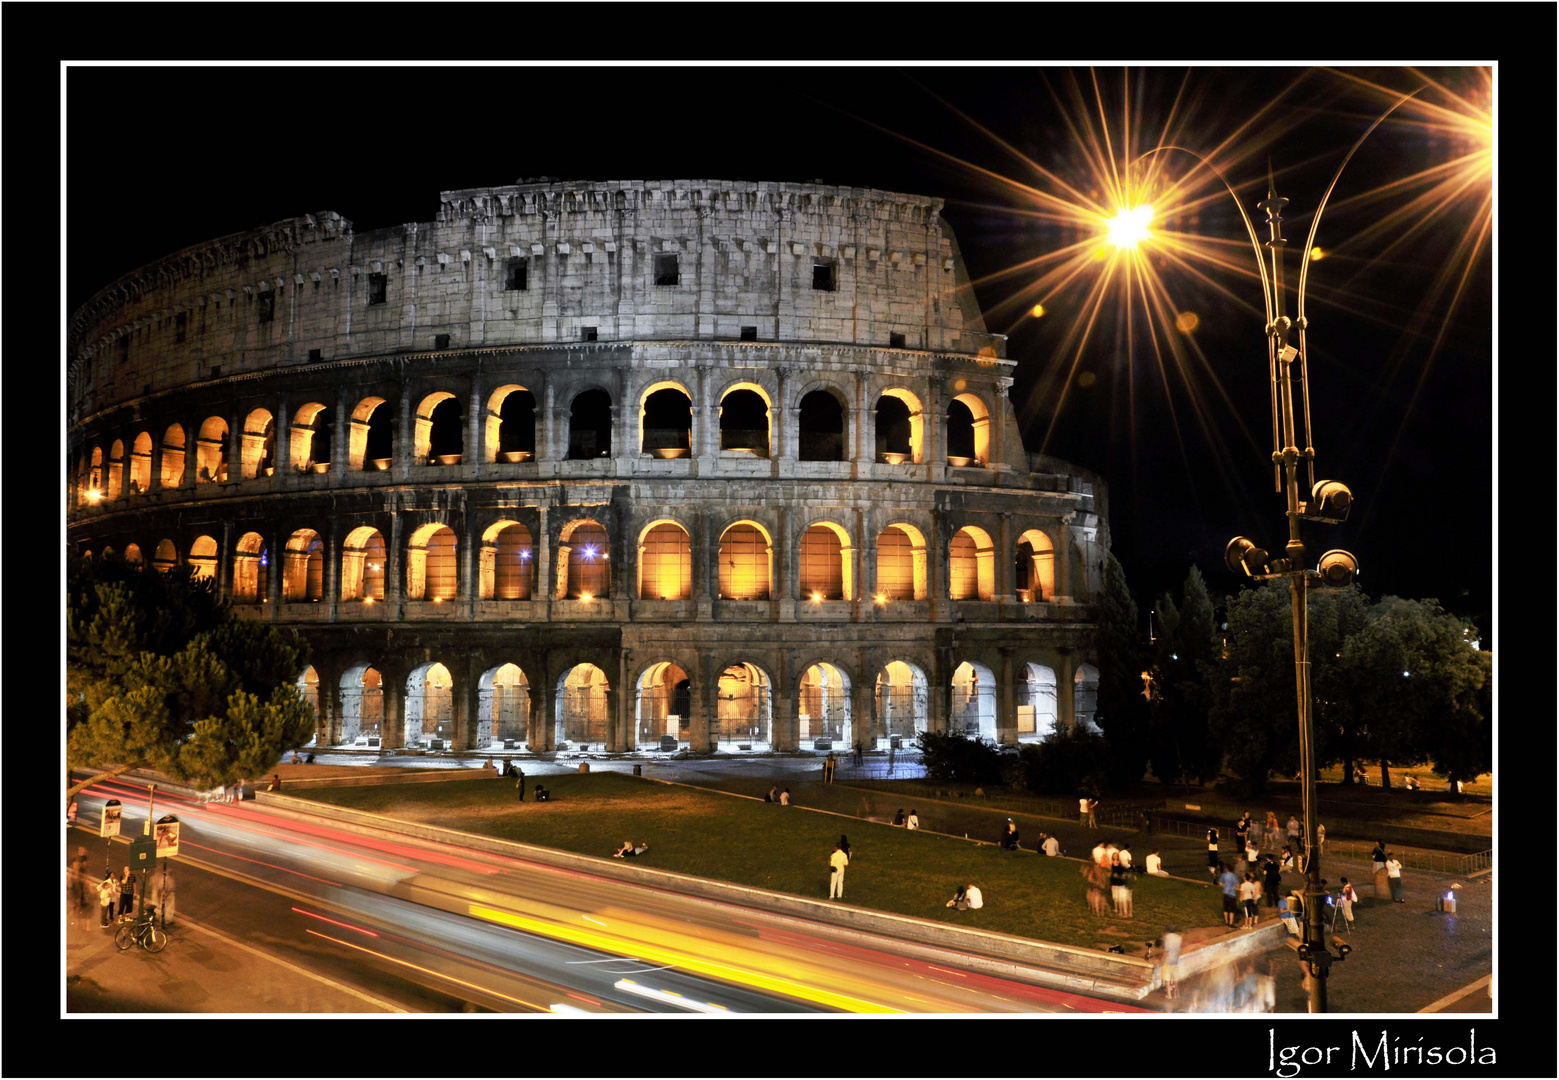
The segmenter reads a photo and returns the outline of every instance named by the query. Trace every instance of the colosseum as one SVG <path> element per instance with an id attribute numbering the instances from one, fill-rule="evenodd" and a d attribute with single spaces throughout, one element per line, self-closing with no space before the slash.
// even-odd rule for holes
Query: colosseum
<path id="1" fill-rule="evenodd" d="M 435 220 L 360 233 L 336 213 L 315 213 L 190 247 L 121 277 L 73 313 L 68 338 L 67 539 L 71 551 L 210 576 L 240 615 L 300 630 L 312 649 L 301 687 L 317 711 L 316 745 L 451 752 L 790 752 L 904 745 L 920 730 L 961 730 L 1011 746 L 1093 718 L 1096 598 L 1108 536 L 1105 485 L 1088 471 L 1025 450 L 1007 393 L 1013 377 L 1002 336 L 987 332 L 953 233 L 936 198 L 818 184 L 701 181 L 562 182 L 545 179 L 443 193 Z"/>

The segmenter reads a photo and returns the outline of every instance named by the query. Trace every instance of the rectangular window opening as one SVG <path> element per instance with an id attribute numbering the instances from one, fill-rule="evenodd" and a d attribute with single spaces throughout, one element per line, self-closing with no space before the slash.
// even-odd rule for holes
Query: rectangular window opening
<path id="1" fill-rule="evenodd" d="M 822 291 L 836 291 L 836 262 L 831 259 L 816 259 L 813 263 L 812 289 Z"/>
<path id="2" fill-rule="evenodd" d="M 180 313 L 175 316 L 175 343 L 184 343 L 186 340 L 187 328 L 187 314 Z"/>
<path id="3" fill-rule="evenodd" d="M 275 307 L 275 293 L 267 291 L 259 294 L 258 301 L 258 322 L 263 323 L 273 322 Z"/>
<path id="4" fill-rule="evenodd" d="M 597 327 L 591 326 L 581 327 L 581 341 L 586 342 L 596 342 L 598 339 L 598 332 Z"/>
<path id="5" fill-rule="evenodd" d="M 890 333 L 890 340 L 889 344 L 891 348 L 906 348 L 906 343 L 905 333 Z"/>
<path id="6" fill-rule="evenodd" d="M 435 348 L 438 350 L 448 350 L 450 343 L 450 335 L 448 333 L 435 335 Z"/>
<path id="7" fill-rule="evenodd" d="M 369 305 L 386 303 L 387 289 L 387 276 L 383 273 L 370 273 L 369 278 Z"/>
<path id="8" fill-rule="evenodd" d="M 322 349 L 310 349 L 308 353 L 308 360 L 312 363 L 321 361 L 322 357 Z"/>
<path id="9" fill-rule="evenodd" d="M 660 286 L 675 286 L 679 284 L 679 256 L 673 253 L 655 255 L 655 285 Z"/>
<path id="10" fill-rule="evenodd" d="M 508 259 L 505 291 L 526 291 L 528 287 L 528 257 L 513 257 Z"/>
<path id="11" fill-rule="evenodd" d="M 740 341 L 757 341 L 757 326 L 744 326 L 740 328 Z"/>

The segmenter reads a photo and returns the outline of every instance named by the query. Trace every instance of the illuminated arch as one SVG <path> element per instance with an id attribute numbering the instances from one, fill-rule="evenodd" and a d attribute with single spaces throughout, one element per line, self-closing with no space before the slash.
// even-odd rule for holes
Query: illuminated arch
<path id="1" fill-rule="evenodd" d="M 928 551 L 924 535 L 914 525 L 898 522 L 885 527 L 877 538 L 876 598 L 884 601 L 905 600 L 925 600 L 927 596 Z"/>
<path id="2" fill-rule="evenodd" d="M 603 526 L 591 518 L 570 521 L 562 528 L 557 553 L 557 599 L 604 599 L 609 597 L 611 581 L 609 536 Z"/>
<path id="3" fill-rule="evenodd" d="M 295 531 L 287 540 L 283 554 L 282 587 L 283 600 L 290 602 L 318 602 L 324 598 L 323 583 L 324 555 L 322 539 L 316 530 L 306 528 Z"/>
<path id="4" fill-rule="evenodd" d="M 559 678 L 556 689 L 554 710 L 556 745 L 560 749 L 569 744 L 583 745 L 600 744 L 604 749 L 610 718 L 608 693 L 611 687 L 604 672 L 593 664 L 583 663 L 571 668 Z"/>
<path id="5" fill-rule="evenodd" d="M 884 389 L 879 396 L 876 407 L 875 449 L 878 459 L 892 463 L 896 461 L 924 462 L 924 420 L 923 407 L 918 397 L 906 389 L 894 387 Z M 895 406 L 887 406 L 885 402 L 894 402 Z"/>
<path id="6" fill-rule="evenodd" d="M 212 537 L 203 535 L 194 539 L 189 552 L 188 561 L 193 570 L 196 580 L 216 578 L 218 555 L 218 544 Z"/>
<path id="7" fill-rule="evenodd" d="M 349 428 L 349 467 L 369 471 L 386 467 L 393 456 L 394 435 L 392 409 L 384 398 L 369 396 L 361 400 L 353 410 Z M 373 451 L 383 451 L 382 456 L 368 457 L 371 431 L 375 437 Z"/>
<path id="8" fill-rule="evenodd" d="M 730 524 L 720 536 L 718 557 L 719 569 L 719 595 L 721 599 L 738 600 L 768 600 L 771 594 L 772 540 L 767 530 L 757 522 L 746 520 Z"/>
<path id="9" fill-rule="evenodd" d="M 436 739 L 442 742 L 440 749 L 450 748 L 454 732 L 453 709 L 453 683 L 450 671 L 441 662 L 430 662 L 421 665 L 412 671 L 407 680 L 405 702 L 405 746 L 410 747 L 434 748 L 431 743 Z"/>
<path id="10" fill-rule="evenodd" d="M 646 387 L 639 398 L 639 423 L 641 455 L 665 458 L 685 457 L 690 453 L 692 444 L 692 395 L 683 385 L 673 381 L 661 381 Z"/>
<path id="11" fill-rule="evenodd" d="M 650 523 L 641 533 L 638 552 L 639 599 L 686 600 L 692 596 L 692 558 L 689 532 L 679 523 L 668 518 Z"/>
<path id="12" fill-rule="evenodd" d="M 990 668 L 976 662 L 964 661 L 954 672 L 952 683 L 952 706 L 949 721 L 949 731 L 962 733 L 971 738 L 980 738 L 993 741 L 997 738 L 997 698 L 995 677 Z"/>
<path id="13" fill-rule="evenodd" d="M 483 672 L 478 681 L 477 749 L 519 749 L 529 740 L 530 690 L 528 679 L 520 667 L 512 663 L 505 663 Z"/>
<path id="14" fill-rule="evenodd" d="M 227 439 L 229 430 L 227 422 L 222 417 L 212 416 L 206 419 L 200 427 L 196 445 L 196 484 L 224 482 L 227 478 Z"/>
<path id="15" fill-rule="evenodd" d="M 928 730 L 929 702 L 929 684 L 925 673 L 916 665 L 896 660 L 884 666 L 876 677 L 876 711 L 880 726 L 889 738 L 898 737 L 902 744 L 913 740 L 917 733 Z"/>
<path id="16" fill-rule="evenodd" d="M 274 431 L 274 419 L 270 411 L 263 408 L 255 408 L 244 420 L 240 440 L 240 459 L 241 475 L 243 479 L 253 479 L 274 469 L 275 462 Z"/>
<path id="17" fill-rule="evenodd" d="M 382 674 L 368 663 L 360 663 L 344 672 L 339 682 L 341 705 L 341 740 L 343 744 L 377 745 L 381 739 L 384 707 Z"/>
<path id="18" fill-rule="evenodd" d="M 144 494 L 149 490 L 151 479 L 153 444 L 150 432 L 142 431 L 136 436 L 132 445 L 129 474 L 129 491 L 133 494 Z"/>
<path id="19" fill-rule="evenodd" d="M 141 549 L 137 544 L 132 543 L 126 546 L 123 559 L 127 565 L 139 565 L 143 562 L 143 557 Z"/>
<path id="20" fill-rule="evenodd" d="M 1017 717 L 1018 741 L 1041 741 L 1057 729 L 1057 679 L 1054 670 L 1047 666 L 1035 663 L 1026 663 L 1023 669 L 1024 685 L 1020 687 L 1021 695 Z"/>
<path id="21" fill-rule="evenodd" d="M 769 393 L 757 383 L 739 382 L 728 387 L 722 392 L 719 409 L 720 451 L 746 454 L 765 459 L 771 455 L 773 423 L 773 406 Z"/>
<path id="22" fill-rule="evenodd" d="M 971 459 L 967 464 L 986 466 L 990 460 L 991 411 L 982 398 L 975 393 L 962 393 L 953 398 L 948 407 L 947 418 L 947 454 L 951 464 L 959 464 L 953 458 L 957 457 Z"/>
<path id="23" fill-rule="evenodd" d="M 123 492 L 124 445 L 123 441 L 116 439 L 111 445 L 109 456 L 106 479 L 106 498 L 110 500 L 118 499 Z"/>
<path id="24" fill-rule="evenodd" d="M 686 671 L 675 662 L 659 661 L 646 668 L 636 683 L 635 708 L 637 744 L 642 750 L 659 748 L 663 739 L 669 737 L 680 745 L 689 742 L 691 726 L 690 719 L 692 700 L 691 682 Z"/>
<path id="25" fill-rule="evenodd" d="M 487 399 L 484 421 L 484 460 L 492 464 L 501 460 L 511 463 L 528 460 L 535 455 L 535 395 L 522 384 L 508 384 L 494 390 Z"/>
<path id="26" fill-rule="evenodd" d="M 234 564 L 230 590 L 231 599 L 236 604 L 255 604 L 268 601 L 269 566 L 262 535 L 255 532 L 246 532 L 237 540 L 234 551 Z"/>
<path id="27" fill-rule="evenodd" d="M 1078 665 L 1074 673 L 1074 723 L 1085 730 L 1090 730 L 1096 733 L 1102 731 L 1096 720 L 1097 701 L 1099 682 L 1099 671 L 1092 664 L 1085 662 Z"/>
<path id="28" fill-rule="evenodd" d="M 463 453 L 463 429 L 458 401 L 453 393 L 446 391 L 436 391 L 424 397 L 415 410 L 413 445 L 416 464 L 458 464 L 458 461 L 440 461 Z M 453 420 L 448 416 L 453 409 Z M 449 402 L 454 402 L 452 406 L 445 406 Z M 441 413 L 436 419 L 435 412 Z"/>
<path id="29" fill-rule="evenodd" d="M 810 601 L 853 599 L 853 559 L 849 534 L 841 525 L 825 521 L 815 523 L 805 530 L 799 543 L 799 599 Z"/>
<path id="30" fill-rule="evenodd" d="M 289 460 L 294 468 L 307 468 L 317 463 L 330 463 L 331 435 L 328 406 L 317 402 L 311 402 L 302 406 L 295 412 L 289 432 Z"/>
<path id="31" fill-rule="evenodd" d="M 954 535 L 949 546 L 949 595 L 952 600 L 994 600 L 995 583 L 994 546 L 989 535 L 981 527 L 965 526 Z"/>
<path id="32" fill-rule="evenodd" d="M 153 568 L 158 572 L 169 572 L 177 566 L 178 557 L 176 547 L 171 539 L 163 538 L 156 547 L 153 558 Z"/>
<path id="33" fill-rule="evenodd" d="M 721 750 L 760 753 L 769 750 L 772 744 L 772 683 L 765 670 L 752 662 L 736 662 L 726 667 L 718 677 L 714 740 Z"/>
<path id="34" fill-rule="evenodd" d="M 1018 542 L 1015 559 L 1016 563 L 1015 588 L 1020 600 L 1039 602 L 1052 600 L 1055 595 L 1055 556 L 1049 536 L 1041 529 L 1030 529 L 1021 535 Z"/>
<path id="35" fill-rule="evenodd" d="M 533 598 L 535 566 L 532 535 L 524 524 L 505 519 L 494 523 L 484 531 L 479 556 L 479 597 L 484 600 L 528 600 Z"/>
<path id="36" fill-rule="evenodd" d="M 851 685 L 848 675 L 833 664 L 818 661 L 804 670 L 798 689 L 799 736 L 801 747 L 828 751 L 837 746 L 850 747 L 853 740 L 851 720 Z"/>
<path id="37" fill-rule="evenodd" d="M 455 599 L 458 585 L 457 556 L 457 537 L 449 526 L 436 522 L 423 525 L 414 531 L 408 542 L 407 555 L 407 599 L 447 602 Z"/>
<path id="38" fill-rule="evenodd" d="M 185 432 L 179 424 L 172 424 L 166 430 L 162 438 L 160 461 L 160 486 L 164 488 L 176 488 L 182 486 L 185 470 Z"/>
<path id="39" fill-rule="evenodd" d="M 341 566 L 341 601 L 360 601 L 367 604 L 383 601 L 385 594 L 385 585 L 388 548 L 382 533 L 372 526 L 361 526 L 352 530 L 343 542 Z"/>

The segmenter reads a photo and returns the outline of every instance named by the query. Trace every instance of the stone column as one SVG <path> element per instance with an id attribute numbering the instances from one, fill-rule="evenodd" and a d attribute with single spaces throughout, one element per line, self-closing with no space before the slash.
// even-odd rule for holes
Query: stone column
<path id="1" fill-rule="evenodd" d="M 392 466 L 395 471 L 396 480 L 403 483 L 407 482 L 411 466 L 417 463 L 415 459 L 415 429 L 413 408 L 410 388 L 403 385 L 400 389 L 400 419 L 396 429 Z"/>
<path id="2" fill-rule="evenodd" d="M 340 519 L 338 515 L 331 514 L 326 535 L 322 586 L 325 601 L 328 607 L 328 619 L 332 622 L 337 621 L 339 611 L 342 553 L 344 540 L 340 533 Z"/>
<path id="3" fill-rule="evenodd" d="M 387 664 L 380 669 L 381 677 L 383 712 L 381 750 L 402 747 L 405 742 L 405 719 L 406 685 L 409 673 L 398 664 L 392 666 Z"/>
<path id="4" fill-rule="evenodd" d="M 1071 650 L 1067 649 L 1059 651 L 1059 669 L 1056 674 L 1057 680 L 1056 695 L 1057 711 L 1056 722 L 1058 730 L 1066 730 L 1075 726 L 1075 661 Z"/>
<path id="5" fill-rule="evenodd" d="M 1010 614 L 1009 608 L 1017 602 L 1014 583 L 1015 554 L 1012 536 L 1011 512 L 1001 512 L 998 517 L 998 534 L 996 539 L 994 587 L 1000 617 Z"/>
<path id="6" fill-rule="evenodd" d="M 854 368 L 856 383 L 856 402 L 852 417 L 853 423 L 849 432 L 852 444 L 850 455 L 852 462 L 851 476 L 858 478 L 872 475 L 875 459 L 874 446 L 867 434 L 871 426 L 867 403 L 867 386 L 870 372 L 863 368 Z"/>
<path id="7" fill-rule="evenodd" d="M 273 455 L 276 481 L 278 484 L 291 473 L 290 433 L 291 419 L 288 409 L 288 399 L 286 395 L 282 395 L 277 403 L 277 411 L 274 423 L 275 438 Z"/>
<path id="8" fill-rule="evenodd" d="M 708 753 L 712 744 L 711 731 L 718 721 L 718 672 L 714 667 L 714 660 L 705 654 L 702 668 L 690 689 L 689 749 L 695 753 Z"/>
<path id="9" fill-rule="evenodd" d="M 856 675 L 851 684 L 851 720 L 848 744 L 841 753 L 852 753 L 855 742 L 859 741 L 863 747 L 872 747 L 880 727 L 874 713 L 874 687 L 870 681 L 865 662 L 865 650 L 857 650 Z"/>
<path id="10" fill-rule="evenodd" d="M 535 564 L 535 576 L 533 580 L 532 599 L 544 602 L 546 606 L 543 610 L 549 618 L 556 588 L 552 573 L 552 556 L 554 545 L 550 533 L 549 520 L 549 507 L 545 502 L 538 506 L 538 533 L 535 540 L 534 560 Z"/>
<path id="11" fill-rule="evenodd" d="M 1062 516 L 1056 530 L 1058 545 L 1055 555 L 1055 577 L 1054 602 L 1064 604 L 1074 603 L 1071 593 L 1071 544 L 1069 523 L 1072 515 L 1069 511 Z"/>
<path id="12" fill-rule="evenodd" d="M 234 526 L 231 519 L 223 520 L 221 540 L 217 557 L 218 561 L 217 569 L 218 595 L 223 598 L 231 599 L 231 579 L 234 560 Z"/>
<path id="13" fill-rule="evenodd" d="M 531 684 L 529 698 L 531 708 L 527 741 L 527 750 L 532 753 L 544 752 L 555 747 L 555 689 L 553 675 L 545 658 L 538 666 L 542 672 L 540 680 Z"/>
<path id="14" fill-rule="evenodd" d="M 384 600 L 387 612 L 393 612 L 396 620 L 404 617 L 404 568 L 406 563 L 404 527 L 402 516 L 392 505 L 390 516 L 390 534 L 386 539 L 386 548 L 384 590 Z"/>
<path id="15" fill-rule="evenodd" d="M 636 749 L 637 734 L 633 707 L 637 697 L 629 683 L 632 650 L 623 649 L 619 652 L 618 674 L 613 689 L 616 699 L 612 704 L 616 728 L 609 735 L 608 749 L 614 752 L 628 752 Z"/>
<path id="16" fill-rule="evenodd" d="M 1000 651 L 1001 657 L 997 703 L 997 736 L 999 743 L 1005 746 L 1014 746 L 1017 742 L 1017 721 L 1013 663 L 1010 648 L 1003 647 Z"/>
<path id="17" fill-rule="evenodd" d="M 479 714 L 477 679 L 470 677 L 471 658 L 468 653 L 462 671 L 451 670 L 452 682 L 451 694 L 452 732 L 451 749 L 456 752 L 474 749 L 476 721 Z"/>
<path id="18" fill-rule="evenodd" d="M 262 541 L 262 553 L 267 561 L 267 618 L 271 621 L 280 621 L 281 592 L 284 564 L 284 551 L 285 537 L 275 530 L 275 525 L 267 525 L 267 533 Z"/>
<path id="19" fill-rule="evenodd" d="M 480 374 L 474 373 L 471 378 L 467 415 L 468 420 L 462 462 L 468 475 L 475 480 L 481 480 L 487 459 L 487 449 L 484 444 L 486 411 L 483 406 Z"/>

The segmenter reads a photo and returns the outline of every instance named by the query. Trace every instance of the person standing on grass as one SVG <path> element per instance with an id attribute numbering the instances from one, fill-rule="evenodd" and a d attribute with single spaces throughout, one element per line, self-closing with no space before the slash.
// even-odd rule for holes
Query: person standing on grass
<path id="1" fill-rule="evenodd" d="M 1266 820 L 1265 833 L 1265 846 L 1269 849 L 1277 849 L 1281 843 L 1281 832 L 1275 812 L 1269 810 Z"/>
<path id="2" fill-rule="evenodd" d="M 1104 889 L 1108 882 L 1108 870 L 1095 860 L 1085 865 L 1082 871 L 1085 877 L 1087 903 L 1092 914 L 1101 916 L 1104 912 Z"/>
<path id="3" fill-rule="evenodd" d="M 1222 889 L 1224 924 L 1234 930 L 1238 899 L 1239 879 L 1220 862 L 1215 867 L 1215 879 Z"/>
<path id="4" fill-rule="evenodd" d="M 1215 827 L 1209 827 L 1207 831 L 1208 863 L 1209 872 L 1216 879 L 1222 867 L 1219 855 L 1219 833 Z"/>
<path id="5" fill-rule="evenodd" d="M 1079 798 L 1079 824 L 1085 828 L 1088 824 L 1089 802 L 1088 797 L 1084 796 Z"/>
<path id="6" fill-rule="evenodd" d="M 830 885 L 829 898 L 842 900 L 844 896 L 844 880 L 845 870 L 849 862 L 849 856 L 837 843 L 830 857 Z"/>
<path id="7" fill-rule="evenodd" d="M 1406 903 L 1402 896 L 1403 887 L 1401 874 L 1402 864 L 1393 853 L 1388 853 L 1385 865 L 1391 897 L 1394 902 Z"/>
<path id="8" fill-rule="evenodd" d="M 1129 879 L 1129 869 L 1122 865 L 1118 852 L 1112 857 L 1109 869 L 1109 878 L 1113 910 L 1117 916 L 1129 918 L 1131 914 Z"/>
<path id="9" fill-rule="evenodd" d="M 521 768 L 517 764 L 513 767 L 516 775 L 516 784 L 517 798 L 519 802 L 525 801 L 526 781 L 526 777 Z"/>
<path id="10" fill-rule="evenodd" d="M 1379 900 L 1387 899 L 1388 887 L 1388 877 L 1386 869 L 1387 855 L 1383 840 L 1378 840 L 1371 854 L 1375 894 L 1375 898 Z"/>
<path id="11" fill-rule="evenodd" d="M 1087 828 L 1092 829 L 1097 828 L 1096 819 L 1096 812 L 1100 802 L 1095 798 L 1088 799 L 1087 814 Z"/>

